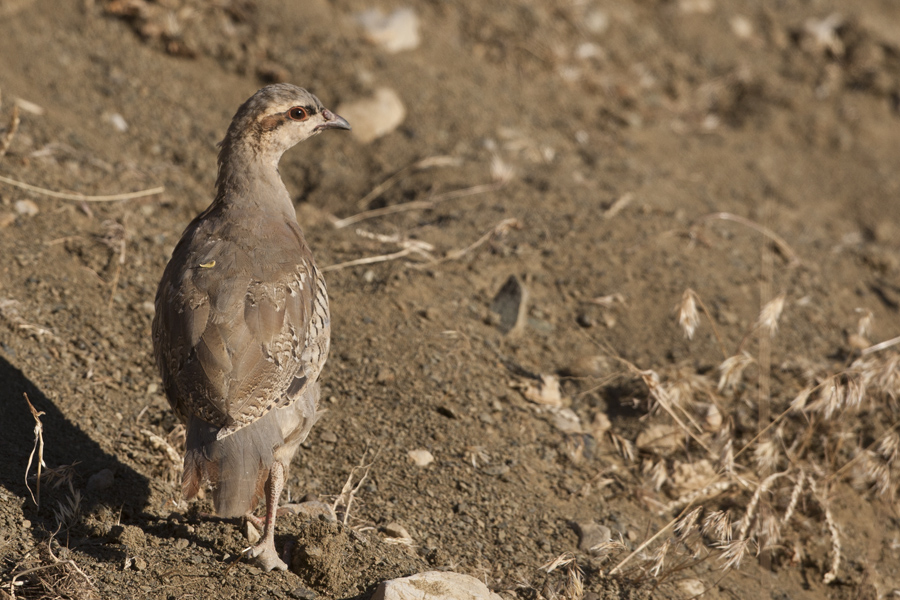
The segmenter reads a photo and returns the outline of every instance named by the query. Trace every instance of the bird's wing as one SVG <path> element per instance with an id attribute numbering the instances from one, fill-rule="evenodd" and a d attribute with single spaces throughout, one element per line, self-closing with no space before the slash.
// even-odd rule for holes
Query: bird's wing
<path id="1" fill-rule="evenodd" d="M 316 352 L 309 347 L 321 345 L 315 324 L 322 321 L 318 303 L 324 295 L 320 277 L 296 224 L 286 224 L 288 236 L 268 235 L 268 241 L 280 241 L 275 248 L 264 241 L 254 248 L 211 236 L 204 242 L 176 248 L 157 295 L 154 329 L 157 357 L 169 401 L 184 420 L 193 414 L 220 428 L 219 439 L 297 398 L 315 379 L 321 366 Z M 327 323 L 327 304 L 324 313 Z"/>

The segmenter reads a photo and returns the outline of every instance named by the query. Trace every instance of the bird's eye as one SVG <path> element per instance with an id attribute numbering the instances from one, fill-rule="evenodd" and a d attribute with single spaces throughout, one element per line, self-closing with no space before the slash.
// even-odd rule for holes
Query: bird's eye
<path id="1" fill-rule="evenodd" d="M 304 121 L 308 119 L 309 115 L 306 109 L 300 106 L 291 108 L 288 112 L 288 116 L 293 120 L 298 121 Z"/>

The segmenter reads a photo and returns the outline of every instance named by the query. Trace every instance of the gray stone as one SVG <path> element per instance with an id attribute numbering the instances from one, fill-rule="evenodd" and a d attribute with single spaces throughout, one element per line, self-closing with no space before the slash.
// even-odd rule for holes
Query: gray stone
<path id="1" fill-rule="evenodd" d="M 608 542 L 612 539 L 612 533 L 609 527 L 599 525 L 592 519 L 587 521 L 577 521 L 572 523 L 573 528 L 579 537 L 578 549 L 588 554 L 592 553 L 591 549 L 600 544 Z"/>

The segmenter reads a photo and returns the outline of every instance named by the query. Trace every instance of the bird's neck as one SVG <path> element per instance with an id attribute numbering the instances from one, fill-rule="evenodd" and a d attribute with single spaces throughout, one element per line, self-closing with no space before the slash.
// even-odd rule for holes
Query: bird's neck
<path id="1" fill-rule="evenodd" d="M 247 143 L 226 140 L 223 144 L 218 157 L 218 172 L 216 184 L 216 202 L 247 210 L 262 210 L 271 215 L 283 214 L 285 217 L 296 218 L 296 213 L 289 194 L 281 178 L 278 168 L 281 153 L 263 152 Z"/>

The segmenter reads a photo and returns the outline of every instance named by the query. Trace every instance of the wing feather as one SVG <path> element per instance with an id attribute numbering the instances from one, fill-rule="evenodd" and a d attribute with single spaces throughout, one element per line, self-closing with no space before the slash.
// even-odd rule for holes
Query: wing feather
<path id="1" fill-rule="evenodd" d="M 215 236 L 185 235 L 192 243 L 178 245 L 164 275 L 157 299 L 157 314 L 154 324 L 158 360 L 170 401 L 183 418 L 194 414 L 220 428 L 219 439 L 260 418 L 272 409 L 289 404 L 316 378 L 324 360 L 307 365 L 311 357 L 319 357 L 321 352 L 309 352 L 310 340 L 321 346 L 321 339 L 309 340 L 309 334 L 322 300 L 318 273 L 296 224 L 285 223 L 286 231 L 268 236 L 265 261 L 255 248 L 228 240 L 240 238 L 219 233 Z M 317 338 L 321 337 L 321 324 L 313 328 Z M 278 256 L 281 262 L 271 262 L 271 256 Z"/>

